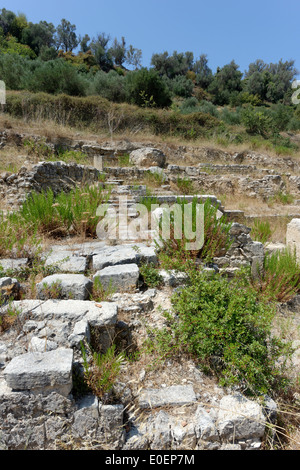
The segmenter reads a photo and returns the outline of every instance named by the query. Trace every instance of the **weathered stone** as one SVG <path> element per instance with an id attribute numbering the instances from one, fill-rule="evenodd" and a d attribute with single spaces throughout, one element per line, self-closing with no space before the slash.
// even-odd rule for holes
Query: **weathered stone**
<path id="1" fill-rule="evenodd" d="M 27 266 L 28 262 L 28 260 L 27 258 L 23 258 L 15 259 L 10 258 L 6 259 L 0 259 L 0 266 L 4 271 L 9 270 L 15 271 L 19 271 L 23 269 Z"/>
<path id="2" fill-rule="evenodd" d="M 73 255 L 72 252 L 65 250 L 67 251 L 61 251 L 53 253 L 46 257 L 45 266 L 48 267 L 53 267 L 56 271 L 64 273 L 83 273 L 87 270 L 88 266 L 88 258 L 84 256 Z"/>
<path id="3" fill-rule="evenodd" d="M 164 167 L 166 162 L 166 156 L 162 151 L 155 148 L 148 147 L 146 148 L 138 149 L 130 152 L 130 162 L 140 167 L 150 167 L 155 166 Z"/>
<path id="4" fill-rule="evenodd" d="M 58 348 L 58 344 L 57 343 L 46 338 L 42 339 L 37 337 L 33 337 L 30 342 L 28 349 L 29 352 L 40 352 L 40 353 L 53 350 Z"/>
<path id="5" fill-rule="evenodd" d="M 110 266 L 96 272 L 94 276 L 94 282 L 96 277 L 104 289 L 110 289 L 115 290 L 118 292 L 127 292 L 132 290 L 136 288 L 139 277 L 139 267 L 135 264 L 124 264 L 118 265 Z"/>
<path id="6" fill-rule="evenodd" d="M 86 300 L 90 297 L 92 290 L 93 282 L 82 274 L 54 274 L 45 278 L 39 283 L 36 285 L 37 289 L 37 298 L 40 299 L 56 298 L 65 299 L 71 299 Z"/>
<path id="7" fill-rule="evenodd" d="M 139 397 L 139 404 L 140 408 L 151 408 L 163 406 L 167 405 L 172 406 L 180 406 L 192 403 L 196 401 L 196 396 L 194 392 L 193 387 L 189 385 L 175 385 L 170 387 L 159 389 L 147 389 L 142 391 Z"/>
<path id="8" fill-rule="evenodd" d="M 142 262 L 157 264 L 157 255 L 154 247 L 148 246 L 138 243 L 134 245 L 129 244 L 109 247 L 104 247 L 99 249 L 97 253 L 93 256 L 92 261 L 92 265 L 94 270 L 100 270 L 106 267 L 124 264 L 131 264 L 131 263 L 139 265 Z"/>
<path id="9" fill-rule="evenodd" d="M 221 399 L 219 409 L 217 423 L 217 428 L 221 438 L 230 441 L 234 440 L 258 438 L 262 438 L 265 431 L 266 419 L 263 413 L 262 408 L 258 403 L 249 400 L 241 395 L 227 395 Z"/>
<path id="10" fill-rule="evenodd" d="M 1 297 L 5 299 L 18 295 L 20 289 L 20 285 L 17 279 L 8 277 L 2 277 L 4 278 L 0 278 L 0 299 Z"/>
<path id="11" fill-rule="evenodd" d="M 300 260 L 300 218 L 295 218 L 291 220 L 291 222 L 287 225 L 286 238 L 286 243 L 289 248 L 293 251 L 295 251 L 297 259 Z"/>
<path id="12" fill-rule="evenodd" d="M 9 387 L 13 390 L 29 390 L 38 393 L 44 393 L 54 391 L 64 396 L 68 395 L 72 388 L 72 375 L 73 353 L 72 349 L 59 348 L 52 351 L 41 353 L 36 352 L 14 357 L 4 370 L 4 377 Z"/>

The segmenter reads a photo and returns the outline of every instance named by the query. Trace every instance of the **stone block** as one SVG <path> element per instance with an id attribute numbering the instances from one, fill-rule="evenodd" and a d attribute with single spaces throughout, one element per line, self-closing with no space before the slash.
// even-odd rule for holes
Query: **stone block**
<path id="1" fill-rule="evenodd" d="M 136 288 L 139 277 L 139 267 L 135 264 L 123 264 L 121 265 L 110 266 L 96 272 L 94 276 L 94 282 L 96 278 L 97 278 L 105 290 L 110 288 L 119 292 L 127 292 L 132 290 Z"/>
<path id="2" fill-rule="evenodd" d="M 4 377 L 9 387 L 13 390 L 28 390 L 34 393 L 48 393 L 54 391 L 64 396 L 68 396 L 72 388 L 72 379 L 73 349 L 59 348 L 52 351 L 46 352 L 31 352 L 18 356 L 14 357 L 4 370 Z"/>
<path id="3" fill-rule="evenodd" d="M 37 289 L 37 299 L 44 299 L 55 298 L 64 299 L 88 300 L 92 291 L 93 282 L 82 274 L 54 274 L 45 278 L 39 283 L 36 285 Z"/>

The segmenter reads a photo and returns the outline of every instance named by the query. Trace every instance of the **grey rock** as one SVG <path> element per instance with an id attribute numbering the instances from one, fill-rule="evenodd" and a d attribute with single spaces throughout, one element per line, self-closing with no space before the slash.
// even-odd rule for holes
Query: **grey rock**
<path id="1" fill-rule="evenodd" d="M 30 343 L 28 349 L 29 352 L 41 352 L 50 351 L 58 348 L 58 344 L 57 343 L 46 338 L 40 339 L 42 338 L 34 337 L 30 340 Z"/>
<path id="2" fill-rule="evenodd" d="M 162 151 L 155 148 L 149 147 L 145 148 L 134 150 L 130 153 L 130 162 L 140 167 L 148 167 L 155 166 L 164 167 L 166 162 L 166 156 Z"/>
<path id="3" fill-rule="evenodd" d="M 139 404 L 140 408 L 151 408 L 163 406 L 167 405 L 172 406 L 180 406 L 193 403 L 196 401 L 196 396 L 193 389 L 192 385 L 176 385 L 162 389 L 147 389 L 142 391 L 139 397 Z"/>
<path id="4" fill-rule="evenodd" d="M 227 395 L 220 400 L 217 423 L 217 427 L 220 437 L 229 441 L 243 439 L 262 438 L 265 431 L 266 419 L 263 413 L 262 408 L 258 403 L 249 400 L 241 395 Z"/>
<path id="5" fill-rule="evenodd" d="M 48 393 L 54 391 L 64 396 L 68 396 L 72 388 L 72 375 L 73 353 L 72 349 L 59 348 L 52 351 L 42 353 L 36 352 L 32 352 L 14 357 L 4 370 L 4 377 L 9 387 L 13 390 L 29 390 L 36 393 Z"/>
<path id="6" fill-rule="evenodd" d="M 98 271 L 94 276 L 94 282 L 96 277 L 104 289 L 112 289 L 118 292 L 126 292 L 130 291 L 136 288 L 139 277 L 139 267 L 135 264 L 124 264 L 120 265 L 110 266 Z"/>
<path id="7" fill-rule="evenodd" d="M 123 264 L 139 264 L 144 261 L 144 262 L 156 264 L 158 260 L 154 247 L 149 247 L 145 245 L 136 243 L 138 244 L 132 245 L 121 245 L 113 247 L 104 247 L 99 250 L 97 254 L 93 256 L 92 261 L 93 269 L 98 271 L 106 267 L 111 266 Z"/>
<path id="8" fill-rule="evenodd" d="M 19 271 L 23 269 L 27 266 L 28 262 L 28 259 L 26 258 L 13 259 L 11 258 L 6 258 L 4 259 L 0 259 L 0 265 L 3 269 L 4 271 L 11 270 L 15 271 Z"/>
<path id="9" fill-rule="evenodd" d="M 57 286 L 54 287 L 55 293 L 54 295 L 62 299 L 71 299 L 86 300 L 90 297 L 92 290 L 93 282 L 82 274 L 54 274 L 45 278 L 39 283 L 36 285 L 37 289 L 37 299 L 46 299 L 54 296 L 51 293 L 51 286 Z"/>
<path id="10" fill-rule="evenodd" d="M 47 267 L 53 266 L 57 271 L 65 273 L 83 273 L 87 270 L 88 266 L 88 258 L 83 256 L 78 256 L 74 255 L 69 251 L 61 251 L 54 253 L 52 253 L 46 258 L 45 265 Z"/>

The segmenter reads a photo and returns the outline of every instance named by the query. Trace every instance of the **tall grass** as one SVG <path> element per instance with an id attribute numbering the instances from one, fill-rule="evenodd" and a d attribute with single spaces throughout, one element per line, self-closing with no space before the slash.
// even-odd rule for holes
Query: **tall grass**
<path id="1" fill-rule="evenodd" d="M 29 227 L 28 223 L 25 223 L 18 213 L 13 213 L 5 216 L 3 212 L 0 212 L 0 257 L 11 257 L 15 258 L 26 257 L 31 257 L 35 251 L 39 250 L 40 240 L 36 230 Z"/>
<path id="2" fill-rule="evenodd" d="M 20 216 L 23 220 L 33 231 L 52 237 L 60 237 L 68 235 L 82 235 L 92 237 L 96 237 L 96 228 L 100 218 L 95 214 L 99 205 L 106 202 L 109 196 L 100 186 L 85 186 L 81 188 L 78 187 L 67 193 L 62 192 L 56 196 L 51 189 L 41 193 L 32 193 L 30 197 L 26 200 L 20 212 Z"/>
<path id="3" fill-rule="evenodd" d="M 182 269 L 185 263 L 197 258 L 204 263 L 211 261 L 213 257 L 224 255 L 229 248 L 232 242 L 229 233 L 231 225 L 224 216 L 218 218 L 217 208 L 208 198 L 203 205 L 203 226 L 199 229 L 203 230 L 203 245 L 200 249 L 190 250 L 186 250 L 186 244 L 197 241 L 200 238 L 196 232 L 197 228 L 197 215 L 198 217 L 197 206 L 198 202 L 196 196 L 191 203 L 191 210 L 192 218 L 190 231 L 195 234 L 195 240 L 190 240 L 186 238 L 185 221 L 182 216 L 181 238 L 176 238 L 176 230 L 175 225 L 176 221 L 173 213 L 170 213 L 170 237 L 168 240 L 161 238 L 162 246 L 160 253 L 160 261 L 165 269 L 178 269 Z M 184 214 L 184 207 L 187 202 L 185 199 L 178 199 L 177 203 L 181 209 L 181 213 Z"/>
<path id="4" fill-rule="evenodd" d="M 296 254 L 291 249 L 287 248 L 284 250 L 266 254 L 264 261 L 264 271 L 262 277 L 259 281 L 255 281 L 254 285 L 260 296 L 265 298 L 270 301 L 285 302 L 290 299 L 300 291 L 300 265 L 296 257 Z"/>

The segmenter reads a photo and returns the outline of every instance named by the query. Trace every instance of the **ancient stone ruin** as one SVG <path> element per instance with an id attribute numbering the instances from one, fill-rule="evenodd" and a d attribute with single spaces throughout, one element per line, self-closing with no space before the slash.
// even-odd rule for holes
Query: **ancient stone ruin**
<path id="1" fill-rule="evenodd" d="M 159 288 L 145 288 L 141 281 L 140 266 L 145 262 L 157 265 L 157 246 L 151 238 L 147 241 L 123 239 L 113 244 L 101 238 L 74 244 L 71 240 L 45 247 L 42 254 L 46 267 L 53 268 L 53 273 L 37 281 L 34 298 L 23 298 L 22 282 L 16 279 L 17 274 L 30 267 L 31 260 L 26 258 L 0 259 L 4 276 L 0 277 L 0 291 L 5 300 L 13 294 L 13 302 L 3 301 L 0 316 L 12 312 L 17 313 L 17 323 L 0 334 L 0 449 L 40 449 L 181 450 L 243 450 L 260 449 L 269 425 L 277 421 L 277 404 L 267 396 L 263 404 L 245 397 L 240 390 L 224 389 L 206 377 L 190 359 L 180 367 L 170 357 L 166 370 L 159 375 L 147 368 L 136 371 L 131 381 L 120 378 L 115 385 L 113 397 L 108 394 L 101 398 L 78 389 L 84 366 L 82 344 L 97 344 L 99 351 L 106 352 L 116 338 L 127 348 L 138 347 L 148 325 L 164 325 L 160 307 L 169 308 L 171 293 L 186 282 L 185 273 L 159 271 L 163 281 Z M 102 183 L 112 188 L 110 204 L 116 204 L 119 196 L 128 196 L 129 219 L 136 218 L 135 206 L 146 193 L 146 186 L 138 183 L 150 173 L 162 176 L 156 195 L 160 203 L 174 204 L 178 196 L 170 188 L 181 176 L 194 183 L 198 200 L 210 199 L 218 208 L 220 218 L 225 214 L 233 221 L 230 231 L 232 242 L 229 250 L 213 260 L 212 266 L 202 266 L 208 277 L 218 271 L 231 278 L 241 266 L 251 267 L 253 277 L 260 275 L 267 247 L 263 243 L 253 240 L 243 211 L 226 210 L 218 196 L 224 190 L 263 200 L 289 187 L 299 199 L 299 164 L 289 159 L 278 159 L 278 167 L 282 172 L 275 173 L 267 156 L 251 152 L 231 155 L 221 151 L 201 149 L 198 164 L 188 164 L 196 149 L 181 148 L 176 150 L 182 156 L 180 165 L 173 163 L 165 152 L 150 145 L 131 143 L 111 146 L 94 143 L 63 142 L 67 147 L 84 151 L 99 163 L 98 170 L 91 161 L 88 166 L 58 161 L 45 161 L 25 165 L 15 174 L 2 174 L 0 181 L 0 196 L 9 211 L 19 207 L 32 191 L 41 191 L 51 188 L 53 192 L 68 191 L 79 183 L 98 184 L 100 175 L 106 175 Z M 288 226 L 286 244 L 292 244 L 300 252 L 300 218 L 292 217 Z M 106 288 L 112 287 L 114 292 L 109 300 L 98 302 L 89 299 L 98 280 Z M 116 164 L 117 157 L 128 153 L 130 165 L 122 168 Z M 2 133 L 1 146 L 10 145 L 9 134 Z M 14 136 L 14 142 L 22 142 L 23 136 Z M 295 369 L 300 366 L 295 354 Z M 55 292 L 50 288 L 57 285 Z"/>

